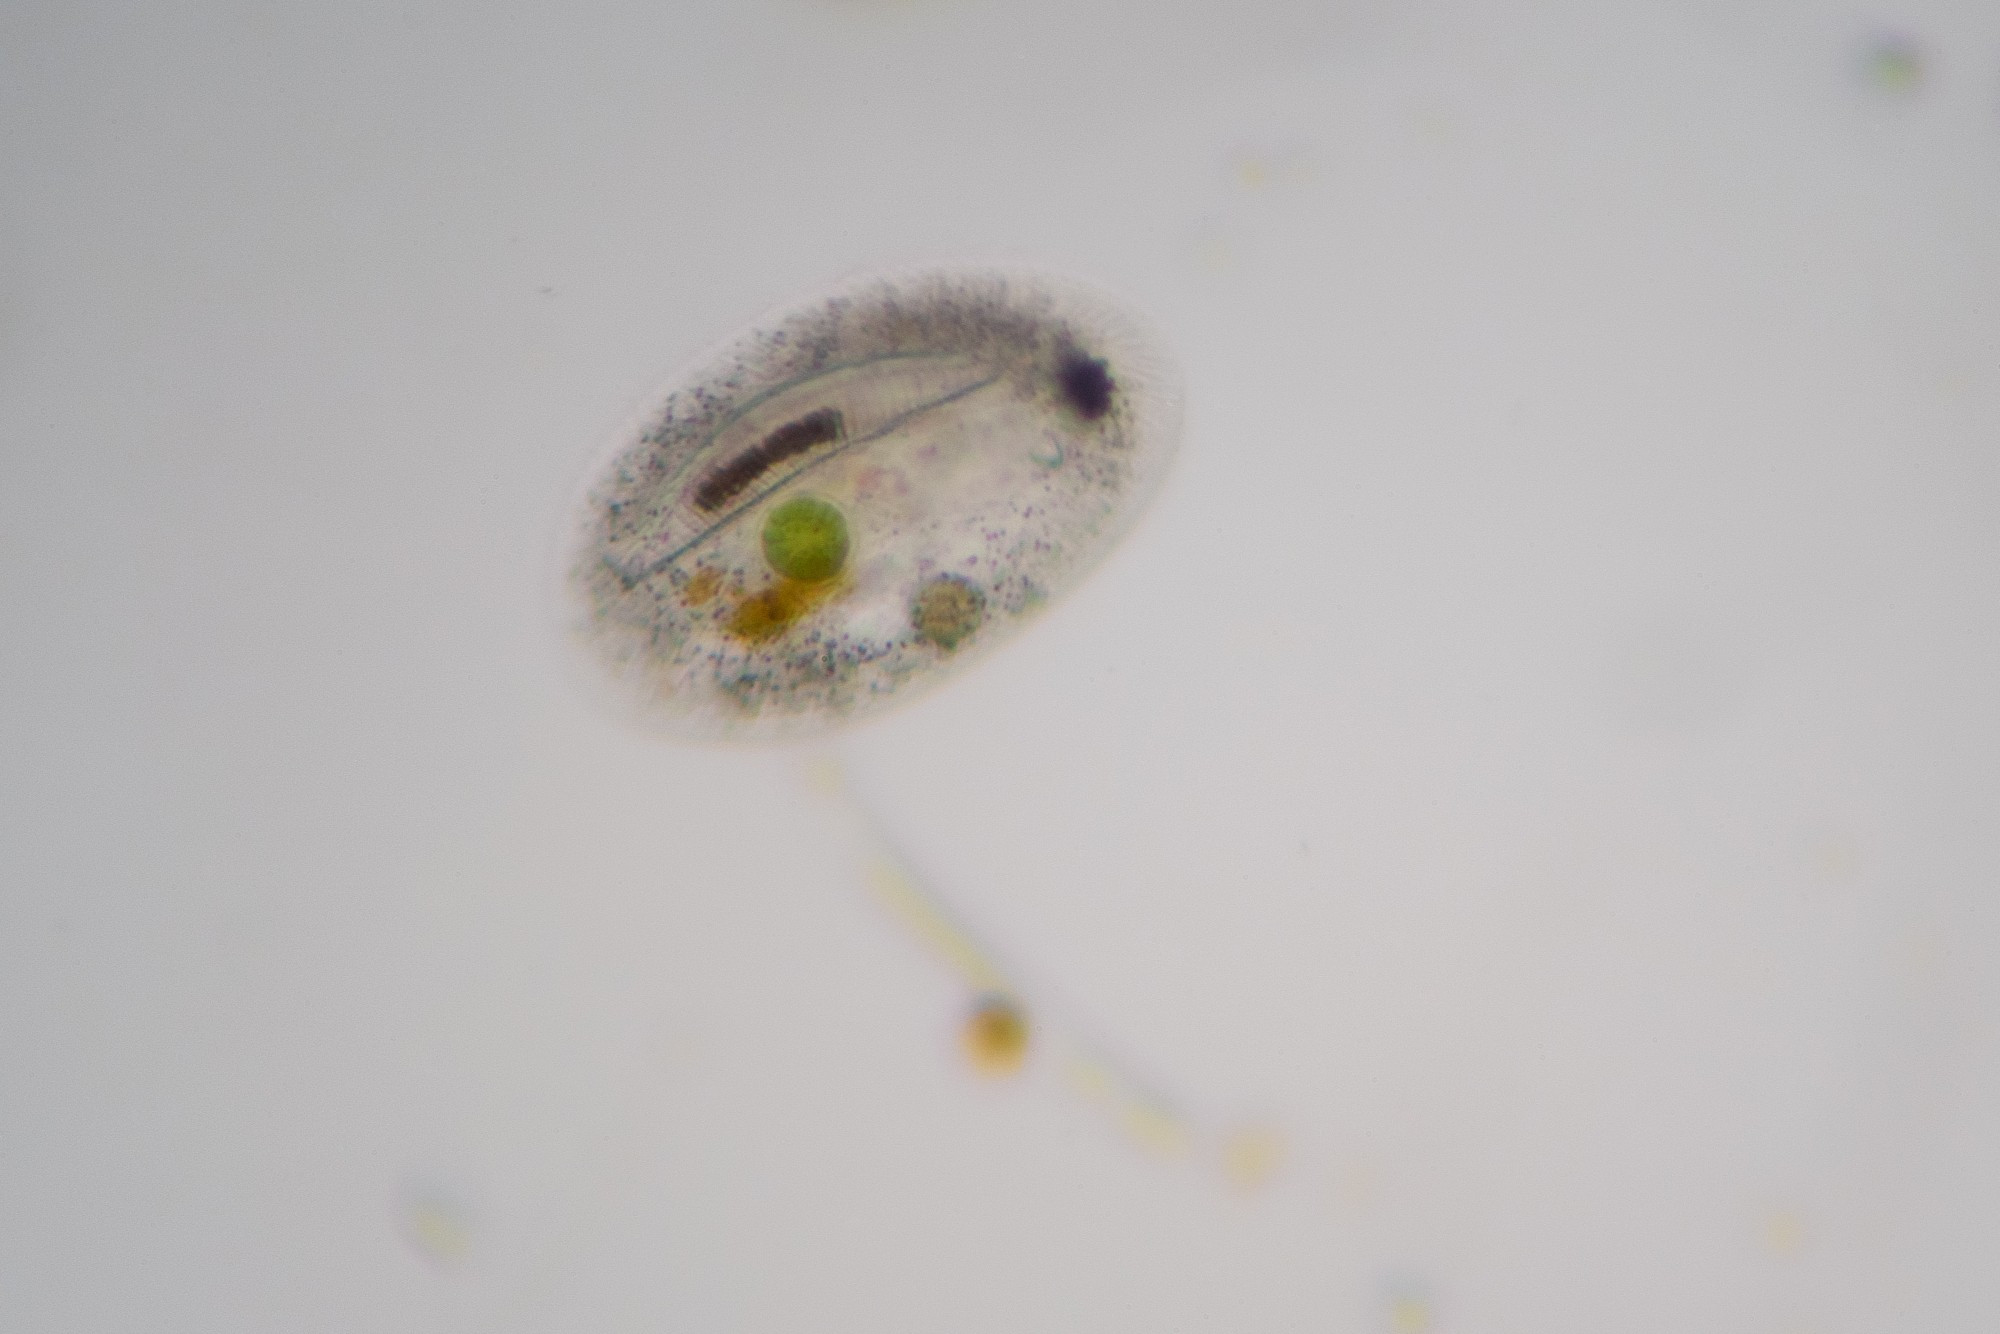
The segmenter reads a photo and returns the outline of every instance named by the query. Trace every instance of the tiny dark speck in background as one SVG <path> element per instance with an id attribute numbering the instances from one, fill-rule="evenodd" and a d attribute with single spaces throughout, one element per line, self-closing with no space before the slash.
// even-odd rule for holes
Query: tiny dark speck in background
<path id="1" fill-rule="evenodd" d="M 1065 354 L 1057 372 L 1063 395 L 1073 408 L 1086 419 L 1095 420 L 1108 412 L 1115 384 L 1105 361 L 1075 351 Z"/>

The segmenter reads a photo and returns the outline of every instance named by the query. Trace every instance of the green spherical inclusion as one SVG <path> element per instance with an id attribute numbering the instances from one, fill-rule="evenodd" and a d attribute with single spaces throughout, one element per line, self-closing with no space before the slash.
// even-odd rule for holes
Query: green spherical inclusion
<path id="1" fill-rule="evenodd" d="M 763 549 L 770 566 L 782 576 L 802 582 L 820 582 L 834 577 L 843 567 L 849 551 L 849 537 L 845 517 L 835 505 L 813 496 L 797 496 L 780 504 L 769 513 L 762 532 Z"/>

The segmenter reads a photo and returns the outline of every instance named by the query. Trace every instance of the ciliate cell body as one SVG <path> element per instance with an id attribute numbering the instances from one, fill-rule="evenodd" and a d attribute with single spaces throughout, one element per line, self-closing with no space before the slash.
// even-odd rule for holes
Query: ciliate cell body
<path id="1" fill-rule="evenodd" d="M 678 380 L 601 464 L 581 503 L 563 565 L 573 633 L 628 707 L 683 738 L 803 736 L 861 718 L 934 684 L 1012 635 L 1039 609 L 1080 580 L 1135 521 L 1162 479 L 1178 436 L 1179 393 L 1163 356 L 1138 323 L 1092 290 L 1041 275 L 980 271 L 913 274 L 858 283 L 769 320 Z"/>

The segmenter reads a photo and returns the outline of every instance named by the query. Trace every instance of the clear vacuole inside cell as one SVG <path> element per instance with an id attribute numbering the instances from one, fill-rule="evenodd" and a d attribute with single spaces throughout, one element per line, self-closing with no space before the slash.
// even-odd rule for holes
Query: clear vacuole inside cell
<path id="1" fill-rule="evenodd" d="M 857 720 L 932 686 L 1015 634 L 1037 610 L 1078 582 L 1133 524 L 1161 482 L 1178 438 L 1179 395 L 1166 359 L 1137 321 L 1094 290 L 1064 280 L 1012 272 L 928 272 L 856 283 L 768 320 L 674 382 L 594 472 L 576 516 L 563 567 L 572 634 L 623 706 L 680 737 L 801 737 Z"/>

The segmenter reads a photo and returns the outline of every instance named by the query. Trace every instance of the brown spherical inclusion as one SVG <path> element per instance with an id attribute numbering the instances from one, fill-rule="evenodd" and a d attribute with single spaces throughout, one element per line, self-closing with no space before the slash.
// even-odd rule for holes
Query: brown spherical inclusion
<path id="1" fill-rule="evenodd" d="M 987 1075 L 1004 1076 L 1018 1071 L 1026 1060 L 1030 1039 L 1028 1019 L 1019 1008 L 1004 997 L 990 996 L 982 998 L 966 1021 L 962 1034 L 965 1051 L 975 1069 Z"/>
<path id="2" fill-rule="evenodd" d="M 986 600 L 983 592 L 967 580 L 957 575 L 942 575 L 927 580 L 919 589 L 912 608 L 912 626 L 918 638 L 950 652 L 977 630 L 983 620 Z"/>

